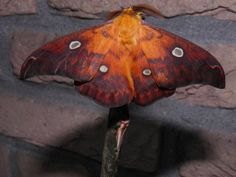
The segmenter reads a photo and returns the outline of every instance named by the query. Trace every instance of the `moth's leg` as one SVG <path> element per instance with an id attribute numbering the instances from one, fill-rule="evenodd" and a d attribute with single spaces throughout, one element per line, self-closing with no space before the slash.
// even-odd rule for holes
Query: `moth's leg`
<path id="1" fill-rule="evenodd" d="M 131 121 L 128 120 L 124 120 L 126 121 L 120 121 L 119 124 L 121 124 L 117 126 L 119 126 L 116 133 L 117 149 L 117 153 L 119 154 L 120 149 L 123 142 L 124 136 L 128 126 L 129 126 L 129 122 Z"/>

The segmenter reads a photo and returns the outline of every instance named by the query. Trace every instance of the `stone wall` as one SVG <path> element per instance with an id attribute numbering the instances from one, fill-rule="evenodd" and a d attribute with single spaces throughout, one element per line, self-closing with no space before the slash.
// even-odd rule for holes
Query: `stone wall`
<path id="1" fill-rule="evenodd" d="M 35 49 L 53 38 L 104 22 L 101 18 L 110 11 L 133 4 L 140 4 L 144 1 L 126 1 L 120 0 L 111 2 L 103 0 L 98 1 L 62 0 L 19 0 L 15 1 L 7 0 L 0 0 L 0 140 L 0 177 L 28 177 L 45 176 L 56 177 L 65 176 L 98 177 L 100 172 L 100 162 L 108 109 L 97 104 L 91 100 L 76 93 L 71 85 L 72 81 L 68 78 L 54 77 L 37 77 L 32 79 L 33 82 L 23 82 L 18 79 L 19 69 L 25 58 Z M 144 2 L 158 8 L 168 19 L 147 18 L 147 22 L 177 34 L 200 45 L 216 56 L 225 69 L 226 75 L 226 89 L 221 90 L 208 86 L 195 85 L 179 89 L 173 97 L 162 100 L 146 107 L 142 107 L 132 104 L 130 106 L 131 122 L 121 153 L 119 176 L 126 177 L 151 177 L 200 177 L 221 176 L 229 177 L 236 176 L 236 66 L 236 0 L 223 1 L 219 0 L 214 1 L 206 0 L 185 1 L 169 0 L 165 1 L 149 0 Z"/>

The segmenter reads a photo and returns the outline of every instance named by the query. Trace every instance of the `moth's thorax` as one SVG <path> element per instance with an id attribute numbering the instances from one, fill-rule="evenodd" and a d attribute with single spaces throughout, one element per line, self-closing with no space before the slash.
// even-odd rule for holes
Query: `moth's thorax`
<path id="1" fill-rule="evenodd" d="M 115 35 L 118 35 L 119 42 L 120 42 L 129 49 L 130 49 L 136 46 L 138 37 L 140 31 L 141 23 L 141 17 L 140 13 L 133 11 L 132 8 L 127 8 L 129 9 L 124 9 L 122 13 L 117 17 L 115 18 L 113 22 L 114 26 L 114 31 Z"/>

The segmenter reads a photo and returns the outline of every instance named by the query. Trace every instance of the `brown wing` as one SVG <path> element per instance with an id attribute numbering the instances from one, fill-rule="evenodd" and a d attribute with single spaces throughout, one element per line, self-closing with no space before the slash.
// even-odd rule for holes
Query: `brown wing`
<path id="1" fill-rule="evenodd" d="M 116 107 L 130 103 L 133 100 L 134 92 L 133 84 L 129 68 L 124 61 L 126 58 L 122 56 L 122 55 L 119 51 L 118 47 L 113 47 L 117 50 L 110 50 L 107 54 L 102 62 L 98 72 L 95 77 L 91 81 L 81 85 L 76 89 L 82 94 L 87 95 L 93 98 L 100 103 L 104 105 L 107 105 L 112 107 Z M 116 54 L 112 52 L 118 52 Z M 112 45 L 115 46 L 115 44 Z"/>
<path id="2" fill-rule="evenodd" d="M 135 91 L 134 102 L 138 104 L 144 106 L 162 98 L 170 96 L 175 93 L 175 89 L 167 89 L 158 87 L 157 83 L 154 79 L 152 72 L 151 74 L 150 66 L 145 55 L 142 51 L 140 47 L 135 53 L 139 53 L 133 59 L 133 63 L 131 69 L 132 76 L 134 84 Z"/>
<path id="3" fill-rule="evenodd" d="M 143 32 L 143 36 L 140 43 L 142 52 L 143 52 L 147 60 L 152 71 L 154 80 L 159 87 L 172 89 L 183 86 L 200 83 L 204 84 L 208 84 L 220 88 L 225 88 L 225 77 L 223 69 L 219 62 L 208 52 L 200 47 L 186 40 L 175 35 L 158 28 L 150 27 L 152 26 L 143 25 L 142 32 Z"/>
<path id="4" fill-rule="evenodd" d="M 90 80 L 94 77 L 97 72 L 101 62 L 109 49 L 110 41 L 106 41 L 102 40 L 104 37 L 102 31 L 109 27 L 109 24 L 104 26 L 94 27 L 94 28 L 70 34 L 55 40 L 43 46 L 31 54 L 25 61 L 22 66 L 21 71 L 21 78 L 24 79 L 37 75 L 60 75 L 69 77 L 73 79 L 81 82 L 85 82 Z"/>
<path id="5" fill-rule="evenodd" d="M 21 78 L 24 79 L 37 75 L 60 75 L 69 77 L 75 80 L 76 88 L 80 93 L 91 97 L 100 103 L 112 107 L 119 106 L 130 103 L 132 101 L 134 93 L 130 73 L 128 68 L 125 64 L 125 58 L 123 57 L 124 49 L 120 49 L 117 45 L 117 40 L 110 24 L 106 24 L 101 26 L 92 28 L 71 34 L 68 35 L 55 40 L 43 46 L 31 54 L 26 60 L 22 66 L 21 71 Z"/>

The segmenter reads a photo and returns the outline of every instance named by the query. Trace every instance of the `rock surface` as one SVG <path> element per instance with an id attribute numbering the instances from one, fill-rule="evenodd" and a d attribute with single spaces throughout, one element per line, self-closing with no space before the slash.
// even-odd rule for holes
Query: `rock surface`
<path id="1" fill-rule="evenodd" d="M 21 177 L 40 177 L 44 176 L 45 177 L 64 177 L 68 176 L 73 177 L 87 177 L 89 176 L 88 171 L 85 166 L 78 165 L 68 162 L 67 166 L 66 164 L 61 162 L 55 161 L 52 163 L 47 163 L 47 156 L 41 157 L 32 153 L 28 152 L 17 152 L 16 158 L 17 160 L 17 164 L 18 164 Z M 60 170 L 54 171 L 53 168 L 60 168 Z"/>
<path id="2" fill-rule="evenodd" d="M 160 131 L 157 125 L 146 124 L 142 122 L 137 122 L 135 121 L 130 124 L 125 137 L 122 147 L 120 157 L 120 164 L 124 167 L 152 172 L 155 171 L 158 161 L 159 151 L 160 135 Z M 105 130 L 106 130 L 105 124 L 97 125 L 94 129 L 93 127 L 89 128 L 88 126 L 87 131 L 81 132 L 79 137 L 69 143 L 66 147 L 67 148 L 73 151 L 78 152 L 97 160 L 101 160 L 101 153 L 103 145 L 104 139 Z"/>
<path id="3" fill-rule="evenodd" d="M 177 101 L 172 97 L 158 101 L 148 107 L 140 107 L 134 104 L 130 104 L 130 115 L 132 119 L 122 150 L 121 165 L 122 167 L 137 168 L 142 171 L 125 170 L 121 168 L 119 177 L 179 177 L 179 170 L 181 166 L 181 175 L 187 177 L 209 177 L 209 175 L 234 176 L 235 162 L 233 158 L 235 154 L 236 111 L 235 102 L 235 53 L 236 37 L 235 33 L 236 22 L 227 20 L 219 20 L 213 17 L 197 15 L 212 15 L 218 18 L 235 19 L 235 13 L 227 7 L 234 8 L 232 1 L 178 1 L 181 6 L 172 1 L 168 0 L 164 2 L 156 1 L 146 1 L 158 3 L 167 3 L 168 8 L 162 5 L 161 10 L 172 18 L 164 20 L 157 20 L 151 17 L 146 18 L 148 23 L 168 30 L 198 44 L 208 50 L 220 60 L 227 74 L 226 82 L 227 90 L 218 90 L 211 87 L 203 87 L 197 85 L 179 89 L 174 97 L 182 101 Z M 58 4 L 58 10 L 48 8 L 47 1 L 38 1 L 39 13 L 32 15 L 17 15 L 1 17 L 0 24 L 0 126 L 0 177 L 9 175 L 8 167 L 12 176 L 55 176 L 78 175 L 99 176 L 100 164 L 96 159 L 100 159 L 108 109 L 98 105 L 87 98 L 76 93 L 71 86 L 61 85 L 50 81 L 72 83 L 58 78 L 33 78 L 42 83 L 51 82 L 45 85 L 18 80 L 12 73 L 12 68 L 9 61 L 12 60 L 14 71 L 18 76 L 20 66 L 25 58 L 34 50 L 46 42 L 59 35 L 65 34 L 102 23 L 104 20 L 91 20 L 67 17 L 58 13 L 62 9 L 59 5 L 60 1 L 48 1 Z M 121 7 L 117 4 L 128 3 L 122 0 L 100 6 L 104 1 L 91 1 L 84 3 L 79 1 L 64 1 L 64 9 L 70 16 L 81 12 L 83 16 L 90 16 L 103 11 L 103 9 L 111 10 L 110 6 Z M 50 159 L 52 164 L 56 164 L 49 173 L 42 162 L 43 158 Z M 57 155 L 63 152 L 71 154 L 69 158 Z M 53 157 L 54 151 L 60 151 Z M 203 105 L 209 105 L 215 108 L 206 107 Z M 79 5 L 82 10 L 77 10 Z M 217 6 L 223 6 L 214 10 Z M 185 16 L 177 16 L 191 13 Z M 196 173 L 195 168 L 200 169 Z M 74 159 L 75 155 L 80 157 Z M 96 171 L 93 175 L 89 173 Z M 35 144 L 40 145 L 35 148 Z M 83 161 L 88 162 L 79 164 Z M 92 6 L 91 3 L 97 4 Z"/>
<path id="4" fill-rule="evenodd" d="M 4 0 L 0 0 L 0 16 L 12 15 L 23 14 L 35 14 L 37 10 L 37 5 L 35 0 Z"/>
<path id="5" fill-rule="evenodd" d="M 0 177 L 10 177 L 11 175 L 9 166 L 10 162 L 9 155 L 9 151 L 8 146 L 1 143 L 0 144 L 0 158 L 1 156 L 0 165 Z"/>
<path id="6" fill-rule="evenodd" d="M 148 0 L 144 2 L 153 8 L 159 9 L 161 13 L 168 17 L 173 17 L 183 15 L 199 15 L 199 14 L 216 16 L 216 18 L 223 19 L 236 20 L 236 4 L 235 0 L 227 0 L 229 1 L 217 0 L 214 1 L 210 0 L 184 0 L 180 1 L 176 0 L 168 0 L 164 1 L 152 0 Z M 112 2 L 105 0 L 98 1 L 98 0 L 85 1 L 81 0 L 48 0 L 48 4 L 52 7 L 62 12 L 66 15 L 82 17 L 91 18 L 97 18 L 99 13 L 108 12 L 119 9 L 122 7 L 127 7 L 133 5 L 143 4 L 143 1 L 139 0 L 128 1 L 124 0 L 116 0 Z"/>
<path id="7" fill-rule="evenodd" d="M 23 96 L 1 90 L 0 95 L 1 98 L 0 103 L 1 120 L 0 118 L 0 132 L 12 136 L 24 139 L 29 142 L 43 146 L 50 146 L 59 147 L 73 151 L 91 158 L 100 161 L 106 128 L 106 123 L 105 119 L 109 110 L 95 105 L 93 107 L 88 99 L 73 94 L 80 102 L 65 103 L 61 102 L 62 98 L 68 97 L 65 95 L 57 95 L 55 92 L 53 102 L 43 97 L 46 95 L 38 96 L 40 97 Z M 129 128 L 123 148 L 120 164 L 124 167 L 138 169 L 144 171 L 154 171 L 158 160 L 159 134 L 157 130 L 157 125 L 146 125 L 143 123 L 133 122 Z M 148 132 L 144 130 L 148 128 Z M 137 139 L 133 139 L 134 135 Z M 70 92 L 74 92 L 71 89 Z"/>
<path id="8" fill-rule="evenodd" d="M 180 168 L 180 172 L 181 176 L 186 177 L 208 177 L 212 176 L 217 177 L 232 177 L 236 176 L 236 135 L 235 133 L 230 136 L 226 134 L 222 133 L 216 133 L 205 131 L 202 132 L 202 137 L 204 137 L 206 150 L 209 152 L 209 157 L 203 160 L 198 160 L 190 162 L 185 164 Z"/>

